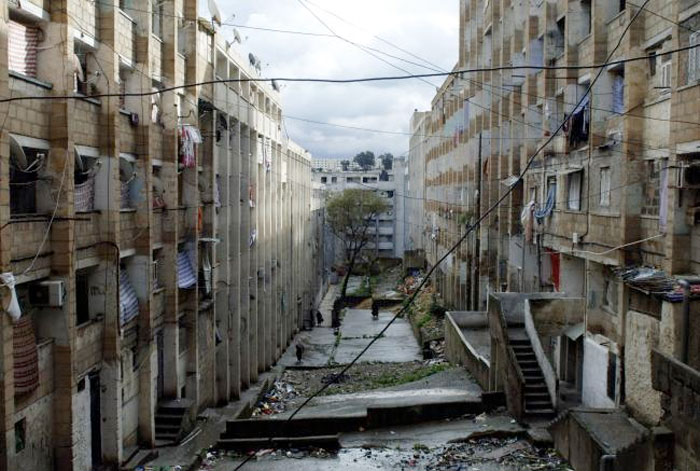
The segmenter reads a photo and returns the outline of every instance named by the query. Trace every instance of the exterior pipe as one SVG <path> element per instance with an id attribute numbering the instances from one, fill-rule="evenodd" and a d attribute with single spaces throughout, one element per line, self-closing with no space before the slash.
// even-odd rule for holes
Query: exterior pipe
<path id="1" fill-rule="evenodd" d="M 686 280 L 683 279 L 678 281 L 683 289 L 683 331 L 682 335 L 681 358 L 682 362 L 688 364 L 689 339 L 690 307 L 690 283 Z"/>
<path id="2" fill-rule="evenodd" d="M 611 471 L 613 470 L 614 460 L 616 459 L 616 455 L 611 455 L 607 454 L 609 455 L 602 455 L 599 462 L 599 471 Z"/>

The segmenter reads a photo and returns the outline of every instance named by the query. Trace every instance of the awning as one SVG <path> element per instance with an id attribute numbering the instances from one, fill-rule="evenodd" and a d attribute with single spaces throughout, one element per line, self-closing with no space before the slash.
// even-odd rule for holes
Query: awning
<path id="1" fill-rule="evenodd" d="M 570 326 L 564 330 L 563 334 L 573 341 L 575 341 L 582 336 L 585 330 L 584 323 L 579 323 L 574 325 Z"/>
<path id="2" fill-rule="evenodd" d="M 88 170 L 87 166 L 84 160 L 85 157 L 92 158 L 99 158 L 99 149 L 93 147 L 77 145 L 74 145 L 74 149 L 75 157 L 76 168 L 81 171 L 85 171 Z"/>

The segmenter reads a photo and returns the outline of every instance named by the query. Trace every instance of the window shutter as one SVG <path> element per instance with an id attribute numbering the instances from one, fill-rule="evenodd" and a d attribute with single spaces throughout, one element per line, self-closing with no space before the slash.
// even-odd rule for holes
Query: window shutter
<path id="1" fill-rule="evenodd" d="M 37 59 L 38 29 L 12 21 L 9 22 L 8 43 L 8 63 L 9 69 L 29 77 L 36 77 Z"/>
<path id="2" fill-rule="evenodd" d="M 700 52 L 698 47 L 689 50 L 688 57 L 688 82 L 690 83 L 698 80 L 698 69 L 700 65 L 698 58 Z M 700 44 L 700 32 L 695 32 L 690 35 L 689 44 L 691 46 L 696 46 Z"/>

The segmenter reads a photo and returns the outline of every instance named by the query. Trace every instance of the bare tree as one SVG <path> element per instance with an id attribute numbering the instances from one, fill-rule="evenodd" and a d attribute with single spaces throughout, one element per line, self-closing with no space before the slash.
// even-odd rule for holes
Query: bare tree
<path id="1" fill-rule="evenodd" d="M 333 234 L 343 243 L 347 265 L 347 272 L 343 280 L 341 292 L 341 297 L 345 297 L 349 278 L 356 263 L 361 253 L 375 236 L 369 229 L 374 226 L 376 217 L 389 209 L 388 203 L 373 191 L 358 189 L 347 189 L 342 192 L 331 195 L 326 202 L 327 221 Z"/>

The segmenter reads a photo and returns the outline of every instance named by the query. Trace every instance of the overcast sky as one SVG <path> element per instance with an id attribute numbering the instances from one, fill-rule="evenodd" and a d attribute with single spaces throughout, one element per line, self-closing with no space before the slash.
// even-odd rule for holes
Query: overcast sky
<path id="1" fill-rule="evenodd" d="M 411 114 L 414 109 L 427 109 L 436 89 L 418 80 L 409 81 L 342 85 L 310 84 L 285 84 L 282 89 L 283 111 L 286 116 L 285 122 L 291 138 L 312 153 L 314 158 L 339 158 L 351 157 L 363 150 L 400 155 L 408 151 L 408 136 L 371 133 L 303 122 L 290 118 L 296 117 L 339 125 L 403 132 L 407 132 Z M 376 35 L 446 70 L 451 69 L 457 61 L 458 37 L 458 0 L 302 0 L 311 9 L 339 35 L 351 41 L 415 62 L 419 60 L 376 39 Z M 335 38 L 283 34 L 239 28 L 244 41 L 239 47 L 246 58 L 250 51 L 260 58 L 263 65 L 263 76 L 346 78 L 405 74 L 352 45 Z M 330 33 L 298 0 L 217 0 L 226 23 L 268 28 L 323 33 Z M 386 60 L 413 73 L 425 73 L 429 70 L 386 56 L 379 55 Z M 223 34 L 233 36 L 232 28 L 224 26 Z M 441 79 L 431 79 L 434 84 L 442 83 Z"/>

